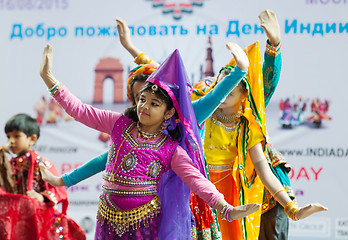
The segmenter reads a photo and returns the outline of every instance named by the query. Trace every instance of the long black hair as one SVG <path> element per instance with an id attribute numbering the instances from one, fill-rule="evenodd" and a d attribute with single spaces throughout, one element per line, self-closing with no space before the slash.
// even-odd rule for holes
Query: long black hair
<path id="1" fill-rule="evenodd" d="M 142 89 L 141 89 L 140 93 L 146 92 L 150 92 L 155 94 L 156 97 L 163 101 L 166 105 L 166 110 L 171 110 L 174 106 L 171 98 L 165 90 L 161 88 L 156 85 L 157 89 L 158 90 L 154 90 L 153 87 L 155 84 L 148 82 L 146 82 L 146 83 Z M 167 124 L 167 129 L 166 129 L 169 135 L 174 139 L 179 141 L 181 135 L 177 123 L 175 127 L 174 128 L 171 124 Z M 126 109 L 124 115 L 129 118 L 135 121 L 135 122 L 139 121 L 139 119 L 137 113 L 137 107 L 138 106 L 134 105 Z M 178 119 L 178 115 L 175 109 L 174 119 Z"/>

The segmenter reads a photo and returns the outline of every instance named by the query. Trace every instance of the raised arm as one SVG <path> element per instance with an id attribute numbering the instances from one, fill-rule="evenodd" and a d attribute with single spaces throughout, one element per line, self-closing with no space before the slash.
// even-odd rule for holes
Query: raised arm
<path id="1" fill-rule="evenodd" d="M 45 166 L 46 165 L 40 164 L 40 169 L 43 180 L 47 182 L 53 186 L 67 186 L 69 187 L 78 183 L 104 170 L 106 165 L 108 152 L 105 153 L 101 155 L 100 155 L 89 161 L 83 165 L 77 168 L 73 171 L 62 176 L 56 176 L 49 172 Z"/>
<path id="2" fill-rule="evenodd" d="M 229 75 L 225 76 L 213 89 L 204 96 L 197 100 L 192 103 L 196 118 L 199 125 L 201 125 L 207 118 L 211 116 L 220 105 L 226 98 L 230 93 L 238 84 L 246 73 L 249 65 L 249 62 L 247 56 L 243 50 L 238 45 L 234 43 L 228 42 L 226 46 L 236 60 L 236 67 L 231 71 Z"/>
<path id="3" fill-rule="evenodd" d="M 131 40 L 131 36 L 129 28 L 126 22 L 120 18 L 116 18 L 118 32 L 119 34 L 119 39 L 123 47 L 132 55 L 135 60 L 136 64 L 150 64 L 150 62 L 153 66 L 157 67 L 160 65 L 155 61 L 153 60 L 148 57 L 133 44 Z"/>
<path id="4" fill-rule="evenodd" d="M 317 212 L 323 211 L 327 211 L 327 208 L 318 203 L 309 204 L 303 207 L 298 208 L 297 203 L 291 200 L 286 192 L 284 188 L 279 181 L 271 171 L 268 164 L 263 152 L 261 144 L 260 142 L 253 147 L 249 150 L 252 162 L 253 162 L 256 171 L 265 187 L 268 189 L 273 196 L 284 208 L 286 214 L 295 221 L 309 216 Z"/>
<path id="5" fill-rule="evenodd" d="M 268 38 L 266 45 L 266 49 L 264 57 L 263 70 L 264 91 L 265 99 L 265 106 L 267 106 L 276 88 L 280 78 L 281 66 L 282 62 L 281 53 L 281 39 L 280 28 L 278 20 L 275 13 L 270 10 L 265 10 L 260 13 L 259 17 L 261 26 L 265 31 Z"/>
<path id="6" fill-rule="evenodd" d="M 69 92 L 69 90 L 58 81 L 55 78 L 52 73 L 52 60 L 53 62 L 52 45 L 47 45 L 44 50 L 40 67 L 40 74 L 48 89 L 51 94 L 56 100 L 65 110 L 68 114 L 74 118 L 75 120 L 80 122 L 87 126 L 97 130 L 103 132 L 110 134 L 114 125 L 115 121 L 123 114 L 119 113 L 105 110 L 98 109 L 86 104 L 83 104 L 79 99 Z"/>

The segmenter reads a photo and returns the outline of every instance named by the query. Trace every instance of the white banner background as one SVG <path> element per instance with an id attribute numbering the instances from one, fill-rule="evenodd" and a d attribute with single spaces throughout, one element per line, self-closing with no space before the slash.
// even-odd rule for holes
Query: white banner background
<path id="1" fill-rule="evenodd" d="M 244 48 L 258 39 L 261 44 L 261 51 L 265 49 L 266 36 L 254 28 L 259 25 L 258 14 L 265 9 L 275 10 L 281 27 L 283 64 L 280 83 L 267 109 L 267 126 L 274 146 L 282 151 L 294 170 L 291 181 L 300 205 L 318 201 L 329 208 L 328 212 L 317 214 L 303 221 L 291 222 L 290 239 L 348 239 L 348 208 L 343 204 L 348 197 L 346 177 L 348 143 L 344 140 L 348 132 L 345 122 L 347 115 L 346 110 L 347 68 L 348 0 L 238 0 L 205 0 L 202 6 L 192 6 L 192 13 L 183 13 L 181 19 L 175 20 L 172 14 L 163 14 L 161 7 L 154 8 L 149 0 L 118 1 L 46 0 L 0 0 L 0 75 L 1 83 L 0 106 L 2 110 L 0 117 L 0 126 L 4 126 L 7 119 L 20 111 L 36 116 L 35 106 L 42 96 L 51 99 L 39 75 L 39 66 L 43 49 L 46 43 L 52 44 L 54 49 L 53 74 L 84 102 L 92 104 L 95 74 L 94 70 L 100 59 L 110 57 L 119 59 L 124 68 L 123 79 L 125 85 L 128 69 L 135 66 L 132 59 L 113 34 L 116 30 L 115 17 L 120 17 L 136 30 L 132 39 L 136 46 L 158 61 L 164 60 L 176 47 L 182 55 L 188 74 L 194 83 L 199 80 L 201 65 L 205 63 L 208 34 L 212 34 L 213 56 L 215 73 L 228 62 L 231 56 L 225 48 L 226 41 L 234 41 Z M 73 121 L 67 122 L 59 118 L 56 124 L 43 124 L 41 136 L 37 144 L 40 153 L 54 161 L 61 173 L 67 172 L 108 150 L 107 144 L 98 140 L 99 133 Z M 322 128 L 316 129 L 309 123 L 289 129 L 282 129 L 278 121 L 280 99 L 299 95 L 307 99 L 317 98 L 330 100 L 329 114 L 334 119 L 323 122 Z M 101 178 L 99 174 L 69 189 L 69 215 L 88 230 L 88 238 L 92 240 Z M 112 104 L 112 82 L 107 80 L 104 85 L 104 104 L 97 107 L 123 111 L 129 104 Z M 230 20 L 238 22 L 239 34 L 228 34 Z M 47 28 L 55 28 L 56 34 L 48 39 Z M 168 35 L 160 35 L 161 26 L 168 27 Z M 2 130 L 0 134 L 0 144 L 5 144 L 6 136 Z M 163 1 L 170 3 L 190 3 L 194 1 L 183 0 L 179 1 Z M 77 27 L 84 28 L 84 35 L 76 34 Z M 151 26 L 156 26 L 156 34 L 148 32 Z M 181 34 L 180 27 L 189 31 L 186 35 Z M 241 26 L 250 24 L 251 32 Z M 197 32 L 197 26 L 207 29 Z M 100 29 L 109 29 L 105 35 Z M 336 31 L 330 30 L 332 25 Z"/>

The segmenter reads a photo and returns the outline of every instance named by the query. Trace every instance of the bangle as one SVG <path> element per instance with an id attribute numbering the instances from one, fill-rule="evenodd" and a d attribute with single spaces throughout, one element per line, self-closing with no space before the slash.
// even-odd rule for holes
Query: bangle
<path id="1" fill-rule="evenodd" d="M 149 58 L 146 54 L 142 53 L 140 53 L 136 58 L 134 61 L 135 63 L 139 65 L 142 64 L 150 64 L 152 61 L 153 60 Z"/>
<path id="2" fill-rule="evenodd" d="M 273 195 L 274 200 L 275 198 L 276 200 L 276 195 L 283 191 L 285 191 L 285 189 L 283 188 L 279 190 Z"/>
<path id="3" fill-rule="evenodd" d="M 271 56 L 275 57 L 279 55 L 281 47 L 281 42 L 279 42 L 277 46 L 274 46 L 270 44 L 268 40 L 267 39 L 266 48 L 266 53 Z"/>
<path id="4" fill-rule="evenodd" d="M 57 81 L 55 85 L 50 89 L 48 89 L 49 92 L 51 96 L 54 96 L 57 92 L 62 86 L 62 83 L 58 81 Z"/>
<path id="5" fill-rule="evenodd" d="M 230 213 L 233 208 L 234 207 L 230 205 L 230 206 L 226 211 L 225 217 L 227 221 L 231 222 L 232 220 L 230 217 Z"/>
<path id="6" fill-rule="evenodd" d="M 228 204 L 226 204 L 222 209 L 220 213 L 221 217 L 222 220 L 226 220 L 230 222 L 232 221 L 232 220 L 229 215 L 230 212 L 233 208 L 233 206 Z"/>
<path id="7" fill-rule="evenodd" d="M 285 208 L 284 209 L 284 210 L 288 217 L 292 219 L 293 221 L 297 221 L 298 220 L 297 215 L 297 213 L 299 209 L 297 202 L 293 200 L 293 201 L 290 202 L 286 204 Z"/>

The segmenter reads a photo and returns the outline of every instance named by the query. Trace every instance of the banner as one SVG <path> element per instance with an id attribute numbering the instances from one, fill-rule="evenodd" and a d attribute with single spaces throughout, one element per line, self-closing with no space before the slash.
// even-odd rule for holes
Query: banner
<path id="1" fill-rule="evenodd" d="M 115 19 L 119 17 L 127 22 L 131 30 L 133 43 L 157 62 L 161 62 L 175 49 L 179 49 L 192 84 L 201 79 L 207 66 L 208 47 L 212 49 L 212 65 L 214 74 L 232 58 L 225 46 L 227 41 L 235 42 L 243 48 L 258 40 L 264 53 L 267 36 L 259 25 L 258 14 L 267 8 L 276 12 L 281 27 L 283 63 L 280 82 L 266 110 L 267 127 L 272 143 L 286 158 L 294 170 L 290 174 L 292 187 L 301 206 L 313 202 L 319 202 L 329 208 L 328 212 L 319 213 L 298 222 L 290 221 L 290 239 L 348 239 L 348 208 L 342 204 L 348 198 L 347 185 L 345 177 L 348 166 L 348 144 L 345 140 L 348 133 L 346 125 L 346 93 L 348 86 L 346 74 L 348 27 L 348 0 L 261 0 L 257 1 L 239 0 L 144 0 L 122 1 L 106 0 L 102 1 L 62 0 L 0 0 L 0 73 L 1 83 L 0 106 L 2 110 L 0 121 L 2 128 L 10 117 L 18 113 L 27 113 L 41 121 L 41 136 L 36 145 L 36 149 L 55 163 L 61 174 L 68 172 L 108 150 L 108 137 L 73 120 L 53 101 L 39 75 L 39 68 L 43 49 L 48 42 L 53 46 L 53 74 L 84 102 L 99 108 L 123 112 L 129 105 L 126 96 L 127 75 L 130 69 L 136 66 L 131 56 L 119 42 Z M 93 239 L 97 207 L 102 179 L 100 173 L 68 189 L 70 203 L 68 214 L 87 231 L 88 239 Z M 6 144 L 6 135 L 3 130 L 0 134 L 0 145 Z"/>

